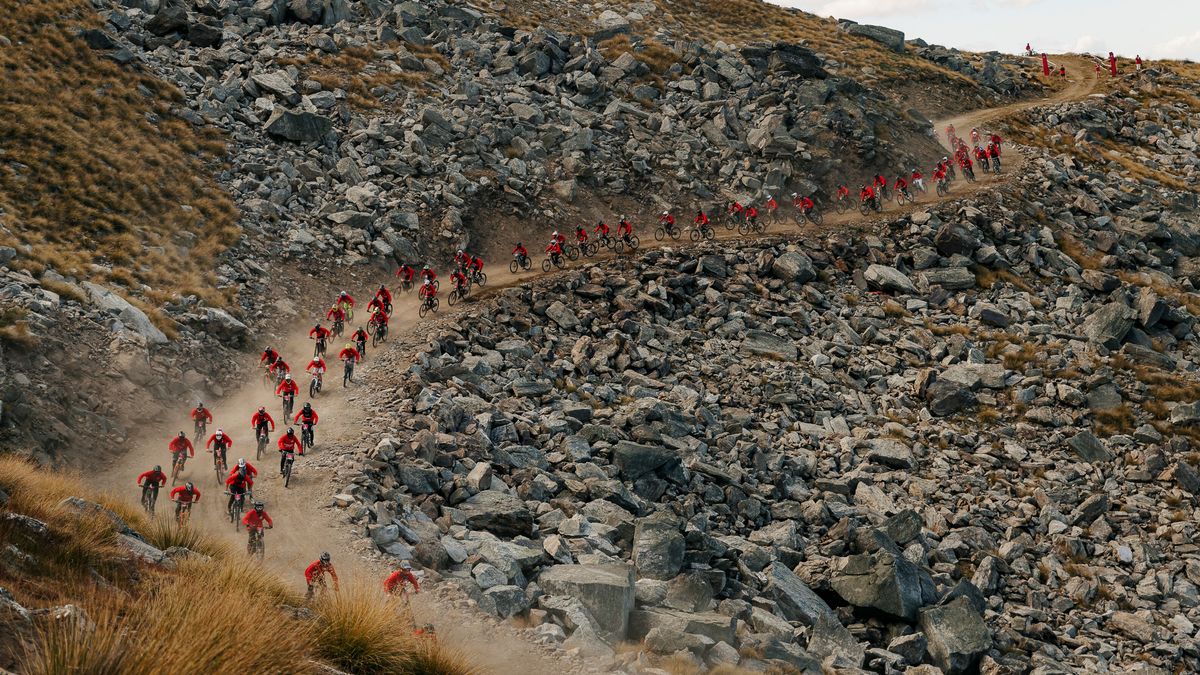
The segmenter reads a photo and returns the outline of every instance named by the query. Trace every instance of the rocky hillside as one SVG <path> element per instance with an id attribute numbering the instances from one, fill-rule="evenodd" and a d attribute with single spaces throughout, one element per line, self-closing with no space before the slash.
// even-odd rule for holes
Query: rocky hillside
<path id="1" fill-rule="evenodd" d="M 1200 562 L 1194 525 L 1200 484 L 1197 318 L 1194 213 L 1184 193 L 1127 172 L 1030 148 L 1026 175 L 971 203 L 948 202 L 870 230 L 774 241 L 651 251 L 635 259 L 588 266 L 480 301 L 410 357 L 390 355 L 405 375 L 370 401 L 392 417 L 378 421 L 376 447 L 345 448 L 338 500 L 352 523 L 386 555 L 413 556 L 463 588 L 485 612 L 532 618 L 531 638 L 575 650 L 613 669 L 635 673 L 656 655 L 675 663 L 848 672 L 1190 672 L 1200 666 Z M 1194 141 L 1190 133 L 1153 126 L 1160 113 L 1130 109 L 1131 90 L 1158 85 L 1157 73 L 1091 104 L 1086 119 L 1122 119 L 1121 133 L 1152 133 L 1163 165 L 1185 162 Z M 1087 137 L 1067 113 L 1075 105 L 1034 110 L 1031 116 L 1066 137 Z M 637 658 L 619 644 L 638 640 L 646 653 Z"/>

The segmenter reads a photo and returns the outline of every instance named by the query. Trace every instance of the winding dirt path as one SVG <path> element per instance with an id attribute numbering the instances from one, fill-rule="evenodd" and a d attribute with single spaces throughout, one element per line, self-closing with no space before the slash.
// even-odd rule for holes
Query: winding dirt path
<path id="1" fill-rule="evenodd" d="M 261 472 L 254 491 L 265 503 L 277 526 L 268 533 L 266 564 L 298 589 L 303 589 L 302 569 L 323 550 L 330 551 L 344 583 L 379 584 L 388 567 L 365 539 L 362 526 L 350 524 L 347 512 L 332 505 L 331 497 L 347 486 L 336 482 L 338 466 L 347 469 L 379 440 L 367 430 L 364 382 L 386 381 L 391 373 L 380 368 L 382 361 L 396 362 L 395 353 L 382 360 L 369 348 L 369 356 L 356 373 L 359 384 L 341 388 L 341 366 L 332 359 L 325 390 L 312 402 L 319 415 L 315 451 L 297 461 L 291 488 L 283 489 L 278 470 L 278 456 L 272 445 L 260 460 L 254 457 L 254 440 L 249 419 L 258 406 L 265 405 L 280 427 L 271 439 L 288 426 L 280 418 L 280 404 L 254 371 L 249 383 L 218 401 L 205 401 L 215 414 L 210 433 L 219 427 L 231 436 L 230 464 L 245 455 Z M 438 598 L 435 593 L 421 593 L 413 600 L 418 622 L 434 623 L 443 639 L 492 672 L 526 675 L 556 675 L 594 670 L 560 653 L 532 644 L 512 626 L 484 617 L 481 613 Z M 157 463 L 169 468 L 167 441 L 180 430 L 192 432 L 183 409 L 176 418 L 147 425 L 141 440 L 131 443 L 127 453 L 96 469 L 99 486 L 138 501 L 135 476 Z M 1069 87 L 1049 97 L 966 113 L 934 123 L 937 131 L 949 124 L 967 130 L 1035 106 L 1084 98 L 1096 88 L 1098 79 L 1084 58 L 1057 57 L 1074 72 Z M 198 525 L 223 535 L 233 546 L 244 546 L 246 536 L 225 518 L 223 487 L 218 487 L 210 456 L 201 448 L 188 464 L 183 478 L 194 481 L 204 496 L 192 516 Z M 301 371 L 314 350 L 306 334 L 314 322 L 312 316 L 297 317 L 285 335 L 264 335 L 264 341 L 276 347 L 296 371 Z M 393 340 L 381 349 L 396 350 L 401 338 L 414 338 L 429 319 L 419 320 L 415 295 L 397 295 L 392 323 Z M 822 228 L 868 223 L 925 207 L 938 200 L 931 189 L 917 204 L 898 209 L 891 202 L 884 213 L 863 217 L 854 210 L 846 214 L 826 213 Z M 392 280 L 372 271 L 346 270 L 344 283 L 361 301 L 359 311 L 380 281 L 390 284 Z M 939 201 L 960 199 L 1004 181 L 1003 177 L 981 174 L 978 183 L 954 182 L 951 193 Z M 506 268 L 493 271 L 484 295 L 540 277 L 543 273 L 511 275 Z M 643 247 L 689 245 L 686 236 L 679 241 L 654 242 L 652 225 L 638 228 Z M 812 231 L 812 227 L 778 224 L 768 228 L 768 237 Z M 716 226 L 718 240 L 740 239 L 737 232 Z M 568 264 L 568 269 L 613 257 L 609 252 L 588 260 Z M 1022 160 L 1018 152 L 1011 152 L 1014 163 L 1005 169 L 1013 172 Z M 440 317 L 450 316 L 443 291 Z M 159 505 L 160 514 L 170 510 L 164 494 Z M 306 390 L 297 400 L 297 409 L 308 399 Z M 331 351 L 336 352 L 344 340 L 331 342 Z M 300 384 L 306 388 L 309 378 L 298 373 Z M 535 252 L 535 271 L 542 257 Z M 412 362 L 406 354 L 399 363 Z"/>

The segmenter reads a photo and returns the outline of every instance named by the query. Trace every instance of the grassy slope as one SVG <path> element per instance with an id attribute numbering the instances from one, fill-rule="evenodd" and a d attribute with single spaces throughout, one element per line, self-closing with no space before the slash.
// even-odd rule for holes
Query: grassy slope
<path id="1" fill-rule="evenodd" d="M 180 94 L 170 86 L 150 76 L 137 74 L 132 66 L 123 67 L 88 47 L 78 31 L 101 25 L 93 7 L 84 0 L 32 0 L 13 4 L 0 13 L 0 33 L 12 42 L 0 50 L 4 86 L 0 88 L 0 244 L 32 248 L 15 263 L 37 274 L 47 265 L 65 275 L 118 284 L 130 295 L 156 304 L 178 293 L 194 293 L 217 305 L 228 299 L 214 289 L 213 258 L 239 237 L 236 207 L 211 179 L 207 159 L 225 154 L 223 144 L 170 113 Z"/>
<path id="2" fill-rule="evenodd" d="M 280 580 L 200 532 L 175 528 L 162 518 L 152 522 L 120 499 L 94 494 L 79 479 L 43 470 L 11 457 L 0 457 L 0 487 L 11 499 L 0 512 L 25 514 L 48 524 L 49 538 L 31 538 L 19 527 L 0 518 L 0 551 L 13 544 L 38 562 L 19 570 L 0 558 L 0 584 L 29 609 L 71 603 L 83 608 L 95 629 L 83 630 L 69 622 L 38 621 L 32 633 L 21 633 L 0 614 L 0 667 L 19 665 L 19 672 L 30 674 L 184 672 L 201 663 L 213 672 L 314 673 L 319 661 L 352 673 L 392 673 L 466 675 L 477 672 L 450 648 L 413 635 L 397 602 L 372 589 L 349 588 L 312 607 L 312 616 L 288 610 L 302 604 Z M 103 517 L 80 518 L 57 504 L 68 495 L 95 500 L 116 512 L 151 543 L 162 548 L 180 545 L 213 558 L 183 560 L 173 572 L 131 562 L 118 544 L 112 523 Z M 163 493 L 158 504 L 161 513 L 171 506 Z"/>

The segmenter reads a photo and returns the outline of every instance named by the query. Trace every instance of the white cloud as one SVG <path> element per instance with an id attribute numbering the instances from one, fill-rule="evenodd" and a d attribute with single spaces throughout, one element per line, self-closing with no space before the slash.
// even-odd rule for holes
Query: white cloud
<path id="1" fill-rule="evenodd" d="M 1073 44 L 1065 50 L 1069 52 L 1085 54 L 1102 52 L 1102 41 L 1097 37 L 1090 35 L 1084 35 L 1077 38 Z"/>
<path id="2" fill-rule="evenodd" d="M 907 14 L 912 13 L 932 5 L 934 0 L 826 0 L 804 10 L 820 16 L 831 16 L 856 20 L 860 17 L 879 17 L 903 13 Z M 800 4 L 794 1 L 782 0 L 779 4 L 794 6 Z"/>
<path id="3" fill-rule="evenodd" d="M 1200 58 L 1200 30 L 1188 35 L 1183 35 L 1172 38 L 1153 46 L 1148 50 L 1146 55 L 1156 58 L 1163 58 L 1182 59 L 1186 58 L 1195 59 Z"/>

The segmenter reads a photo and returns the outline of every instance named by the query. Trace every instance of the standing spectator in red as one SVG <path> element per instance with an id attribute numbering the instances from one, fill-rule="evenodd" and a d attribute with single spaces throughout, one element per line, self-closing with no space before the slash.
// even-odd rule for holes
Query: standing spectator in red
<path id="1" fill-rule="evenodd" d="M 1110 51 L 1109 55 L 1110 71 L 1112 77 L 1117 77 L 1117 60 L 1113 52 Z"/>
<path id="2" fill-rule="evenodd" d="M 1135 65 L 1136 71 L 1140 72 L 1142 68 L 1142 60 L 1139 53 L 1135 59 Z"/>
<path id="3" fill-rule="evenodd" d="M 1031 56 L 1032 54 L 1031 44 L 1027 43 L 1025 47 L 1025 49 L 1026 55 Z"/>

